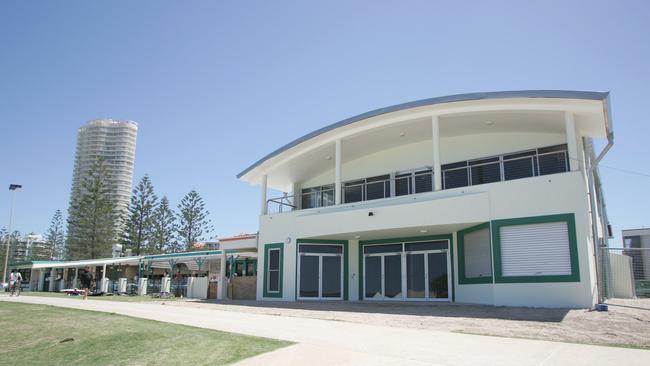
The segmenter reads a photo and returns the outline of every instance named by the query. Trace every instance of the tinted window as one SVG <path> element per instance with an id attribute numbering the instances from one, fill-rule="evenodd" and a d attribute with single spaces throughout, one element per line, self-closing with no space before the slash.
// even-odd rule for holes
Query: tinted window
<path id="1" fill-rule="evenodd" d="M 366 179 L 366 199 L 369 200 L 384 198 L 390 196 L 390 175 L 384 175 Z"/>
<path id="2" fill-rule="evenodd" d="M 504 176 L 505 180 L 509 180 L 530 177 L 534 176 L 534 164 L 533 166 L 534 157 L 529 157 L 525 158 L 521 158 L 514 160 L 504 161 Z"/>
<path id="3" fill-rule="evenodd" d="M 450 189 L 452 188 L 468 186 L 468 175 L 466 167 L 461 169 L 444 171 L 443 174 L 443 183 L 445 189 Z"/>
<path id="4" fill-rule="evenodd" d="M 552 174 L 566 172 L 567 170 L 567 165 L 566 156 L 565 152 L 561 152 L 557 153 L 553 153 L 545 155 L 541 155 L 538 157 L 539 161 L 539 174 L 542 175 Z"/>
<path id="5" fill-rule="evenodd" d="M 365 246 L 364 249 L 364 253 L 369 254 L 381 253 L 400 252 L 402 251 L 402 245 L 400 244 L 389 244 L 387 245 L 375 245 Z"/>
<path id="6" fill-rule="evenodd" d="M 499 162 L 484 165 L 472 166 L 471 171 L 472 185 L 483 184 L 487 183 L 498 182 L 501 180 L 500 169 Z"/>
<path id="7" fill-rule="evenodd" d="M 278 270 L 279 268 L 279 250 L 270 250 L 269 253 L 269 269 L 272 270 Z"/>
<path id="8" fill-rule="evenodd" d="M 415 192 L 418 193 L 424 192 L 428 192 L 432 191 L 432 173 L 431 169 L 426 171 L 418 172 L 415 173 Z"/>
<path id="9" fill-rule="evenodd" d="M 299 244 L 299 252 L 304 253 L 342 253 L 342 246 L 338 245 L 323 245 L 303 244 Z"/>
<path id="10" fill-rule="evenodd" d="M 436 241 L 434 242 L 426 242 L 410 243 L 406 243 L 405 246 L 406 251 L 419 251 L 430 250 L 447 249 L 448 247 L 447 241 Z"/>
<path id="11" fill-rule="evenodd" d="M 344 203 L 354 202 L 358 202 L 363 200 L 363 181 L 358 181 L 354 182 L 344 183 Z"/>
<path id="12" fill-rule="evenodd" d="M 397 196 L 406 195 L 410 194 L 411 188 L 411 173 L 407 174 L 396 175 L 395 184 L 395 195 Z"/>

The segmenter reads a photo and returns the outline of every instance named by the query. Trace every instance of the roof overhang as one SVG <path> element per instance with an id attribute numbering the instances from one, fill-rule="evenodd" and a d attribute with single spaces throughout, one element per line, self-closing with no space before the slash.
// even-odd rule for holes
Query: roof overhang
<path id="1" fill-rule="evenodd" d="M 443 116 L 463 113 L 499 111 L 556 111 L 597 112 L 604 123 L 604 129 L 600 135 L 609 139 L 613 136 L 609 92 L 550 90 L 522 90 L 461 94 L 425 99 L 373 110 L 332 124 L 307 134 L 277 149 L 256 162 L 238 174 L 238 178 L 252 184 L 258 184 L 261 176 L 271 170 L 275 166 L 291 159 L 292 155 L 304 153 L 342 137 L 361 126 L 368 129 L 376 128 L 405 119 L 427 118 L 436 115 Z M 273 186 L 269 181 L 269 187 Z"/>

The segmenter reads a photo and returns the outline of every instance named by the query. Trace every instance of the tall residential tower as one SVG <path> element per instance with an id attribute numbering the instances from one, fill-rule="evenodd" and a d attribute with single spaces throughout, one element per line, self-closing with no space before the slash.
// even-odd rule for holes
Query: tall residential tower
<path id="1" fill-rule="evenodd" d="M 121 121 L 109 119 L 99 119 L 90 121 L 78 129 L 76 152 L 71 195 L 71 201 L 80 194 L 83 181 L 98 158 L 103 159 L 108 175 L 109 182 L 112 192 L 112 198 L 120 214 L 126 214 L 129 204 L 132 186 L 137 134 L 138 127 L 134 121 Z"/>

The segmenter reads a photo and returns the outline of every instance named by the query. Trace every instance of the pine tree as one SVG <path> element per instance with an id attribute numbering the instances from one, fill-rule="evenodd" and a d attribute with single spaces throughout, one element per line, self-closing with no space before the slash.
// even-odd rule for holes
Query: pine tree
<path id="1" fill-rule="evenodd" d="M 92 259 L 110 256 L 112 246 L 116 241 L 116 228 L 119 221 L 114 209 L 115 204 L 110 198 L 109 194 L 111 189 L 107 182 L 107 173 L 102 160 L 98 159 L 91 168 L 87 177 L 83 180 L 81 192 L 77 197 L 73 197 L 68 216 L 68 236 L 66 244 L 66 256 L 68 260 L 83 259 Z"/>
<path id="2" fill-rule="evenodd" d="M 38 259 L 57 260 L 63 258 L 64 245 L 65 245 L 64 223 L 61 210 L 57 209 L 55 212 L 45 238 L 47 246 L 44 248 L 35 249 L 31 255 L 32 259 Z"/>
<path id="3" fill-rule="evenodd" d="M 205 208 L 203 200 L 195 190 L 192 190 L 183 198 L 178 206 L 179 211 L 177 215 L 179 219 L 178 235 L 179 241 L 184 244 L 187 251 L 193 250 L 192 245 L 204 240 L 202 235 L 209 234 L 212 230 L 211 221 L 207 218 L 209 213 Z"/>
<path id="4" fill-rule="evenodd" d="M 128 217 L 124 234 L 123 242 L 127 248 L 132 249 L 134 255 L 139 255 L 148 247 L 148 243 L 151 239 L 152 231 L 152 216 L 157 204 L 158 197 L 154 194 L 154 189 L 148 176 L 146 173 L 142 179 L 134 190 L 131 198 Z"/>
<path id="5" fill-rule="evenodd" d="M 148 252 L 151 254 L 155 254 L 171 252 L 180 252 L 176 241 L 175 236 L 177 230 L 176 215 L 170 207 L 169 202 L 166 196 L 163 196 L 158 205 L 153 212 L 152 217 L 152 228 L 151 235 L 148 247 Z"/>

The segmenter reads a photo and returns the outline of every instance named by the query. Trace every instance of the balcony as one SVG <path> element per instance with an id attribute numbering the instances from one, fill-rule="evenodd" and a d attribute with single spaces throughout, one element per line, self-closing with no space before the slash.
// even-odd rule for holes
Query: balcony
<path id="1" fill-rule="evenodd" d="M 512 180 L 568 172 L 569 168 L 568 150 L 567 145 L 555 145 L 510 153 L 441 165 L 442 185 L 443 190 Z M 429 166 L 423 168 L 342 182 L 341 187 L 342 204 L 367 201 L 429 192 L 433 191 L 434 172 Z M 335 205 L 335 184 L 329 184 L 322 186 L 303 188 L 298 195 L 286 195 L 266 200 L 268 214 L 287 212 L 302 209 L 307 209 L 331 206 Z"/>

